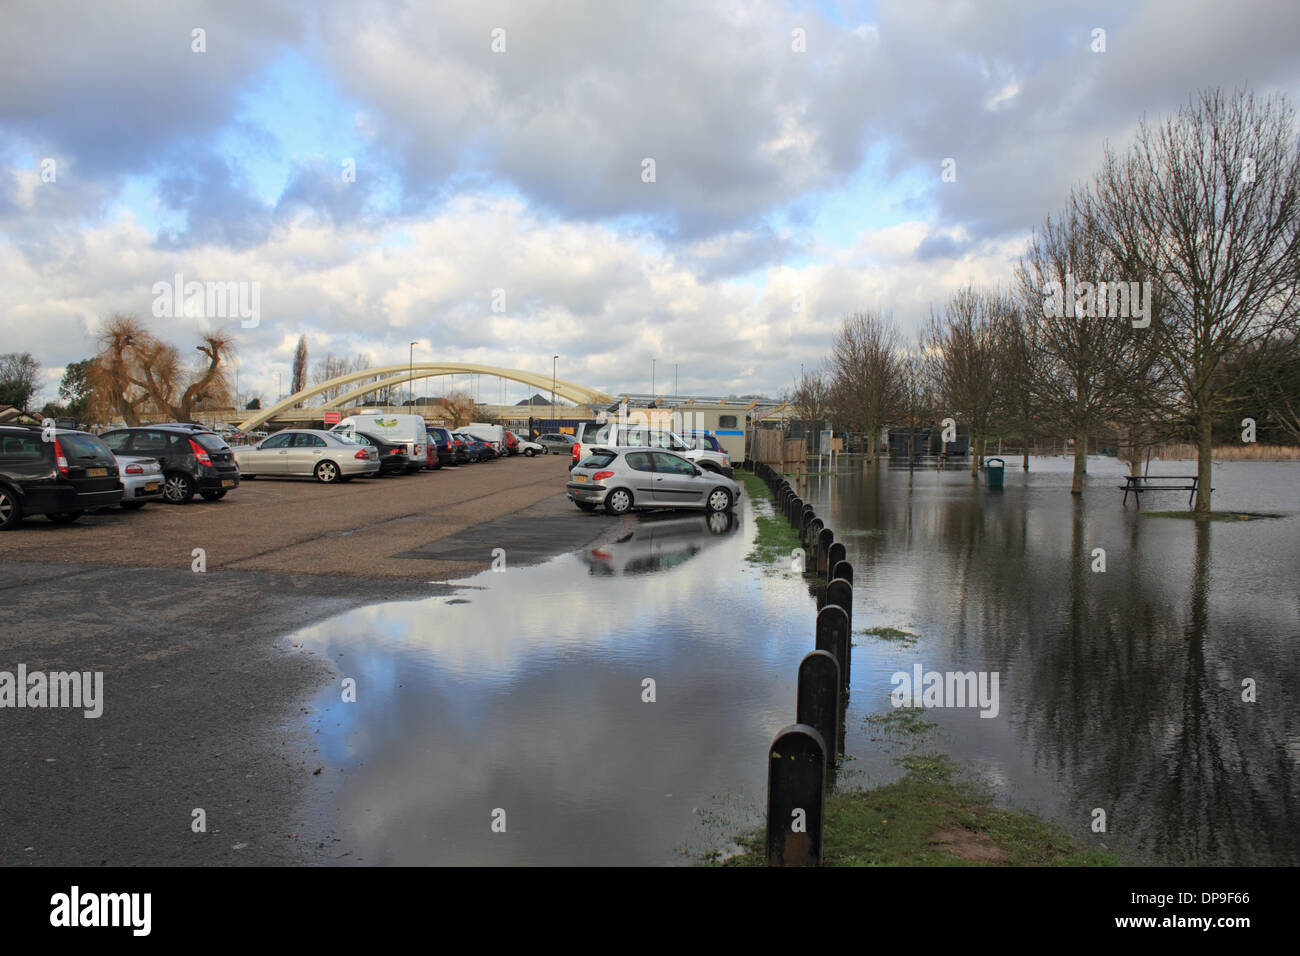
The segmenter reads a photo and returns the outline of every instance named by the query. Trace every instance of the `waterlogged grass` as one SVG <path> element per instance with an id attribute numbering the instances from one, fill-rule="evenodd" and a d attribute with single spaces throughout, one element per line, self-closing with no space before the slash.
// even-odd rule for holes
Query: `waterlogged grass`
<path id="1" fill-rule="evenodd" d="M 1120 863 L 1112 853 L 1080 848 L 1062 830 L 1027 812 L 996 809 L 989 794 L 972 782 L 961 779 L 949 758 L 941 753 L 915 753 L 899 759 L 907 774 L 896 782 L 867 791 L 829 794 L 825 804 L 824 863 L 828 866 L 1112 866 Z M 737 841 L 744 852 L 725 859 L 717 853 L 707 862 L 728 866 L 759 866 L 764 864 L 765 833 L 759 830 Z"/>
<path id="2" fill-rule="evenodd" d="M 917 642 L 918 636 L 914 633 L 891 627 L 874 627 L 856 631 L 858 635 L 870 637 L 889 642 L 897 643 L 904 646 L 912 646 Z M 854 642 L 857 647 L 862 642 Z"/>
<path id="3" fill-rule="evenodd" d="M 773 512 L 773 497 L 766 484 L 752 472 L 738 470 L 737 475 L 747 495 L 755 504 L 755 521 L 757 533 L 753 547 L 745 560 L 751 563 L 769 565 L 783 564 L 789 566 L 791 552 L 801 547 L 798 535 L 786 520 Z"/>
<path id="4" fill-rule="evenodd" d="M 1283 517 L 1279 514 L 1252 512 L 1241 512 L 1213 511 L 1208 514 L 1199 514 L 1190 510 L 1185 511 L 1152 511 L 1138 512 L 1142 517 L 1167 518 L 1175 518 L 1187 520 L 1220 521 L 1244 521 Z"/>

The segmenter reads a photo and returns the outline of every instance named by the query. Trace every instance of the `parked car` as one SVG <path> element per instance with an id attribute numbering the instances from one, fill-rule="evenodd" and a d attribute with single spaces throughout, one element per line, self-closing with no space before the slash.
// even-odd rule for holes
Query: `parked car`
<path id="1" fill-rule="evenodd" d="M 241 472 L 245 478 L 264 477 L 313 477 L 321 483 L 345 482 L 359 476 L 364 477 L 377 475 L 381 467 L 378 455 L 370 446 L 360 445 L 350 434 L 304 429 L 288 429 L 276 433 L 255 446 L 238 449 L 235 453 Z"/>
<path id="2" fill-rule="evenodd" d="M 716 452 L 725 456 L 727 454 L 715 436 L 701 430 L 686 430 L 681 433 L 682 438 L 689 448 L 706 450 Z"/>
<path id="3" fill-rule="evenodd" d="M 535 441 L 547 449 L 548 453 L 569 455 L 575 443 L 575 436 L 563 433 L 546 433 L 538 436 Z"/>
<path id="4" fill-rule="evenodd" d="M 463 455 L 458 455 L 453 434 L 449 429 L 439 426 L 428 426 L 427 433 L 429 442 L 435 450 L 438 460 L 441 464 L 454 466 L 462 463 Z"/>
<path id="5" fill-rule="evenodd" d="M 547 447 L 537 442 L 534 442 L 523 439 L 511 432 L 507 432 L 507 435 L 514 440 L 512 454 L 522 454 L 528 457 L 532 457 L 540 454 L 547 454 Z"/>
<path id="6" fill-rule="evenodd" d="M 162 467 L 155 458 L 124 455 L 116 455 L 115 459 L 119 469 L 119 478 L 123 487 L 123 496 L 119 506 L 126 510 L 137 510 L 150 501 L 164 500 Z"/>
<path id="7" fill-rule="evenodd" d="M 239 487 L 240 473 L 233 451 L 218 434 L 184 425 L 149 425 L 113 430 L 99 436 L 114 454 L 156 458 L 162 468 L 164 498 L 168 503 L 181 504 L 189 502 L 196 493 L 209 501 L 221 500 L 229 491 Z"/>
<path id="8" fill-rule="evenodd" d="M 503 426 L 486 423 L 470 423 L 461 430 L 493 446 L 498 456 L 518 453 L 510 450 L 511 440 L 508 432 Z"/>
<path id="9" fill-rule="evenodd" d="M 336 434 L 347 434 L 361 430 L 389 441 L 406 443 L 408 456 L 408 470 L 417 471 L 426 466 L 427 424 L 422 416 L 406 414 L 363 414 L 343 418 L 329 430 Z"/>
<path id="10" fill-rule="evenodd" d="M 739 485 L 728 477 L 705 469 L 675 453 L 649 448 L 621 449 L 599 447 L 572 469 L 566 488 L 568 496 L 581 510 L 590 512 L 603 505 L 610 514 L 621 515 L 635 508 L 684 508 L 723 512 L 732 510 L 739 495 Z"/>
<path id="11" fill-rule="evenodd" d="M 614 423 L 610 422 L 595 428 L 587 428 L 571 452 L 571 468 L 586 457 L 595 446 L 614 448 L 656 448 L 678 454 L 705 469 L 717 472 L 729 478 L 735 476 L 727 454 L 703 448 L 692 447 L 685 439 L 671 430 L 638 424 Z"/>
<path id="12" fill-rule="evenodd" d="M 380 463 L 379 475 L 405 474 L 408 469 L 410 460 L 407 451 L 407 444 L 388 441 L 380 437 L 359 431 L 352 434 L 353 439 L 359 444 L 368 446 L 374 450 Z"/>
<path id="13" fill-rule="evenodd" d="M 95 436 L 86 432 L 56 428 L 48 432 L 35 425 L 0 425 L 0 531 L 16 527 L 25 515 L 46 515 L 53 523 L 70 524 L 88 510 L 114 506 L 121 502 L 123 493 L 117 462 L 109 448 Z"/>
<path id="14" fill-rule="evenodd" d="M 465 432 L 454 433 L 464 444 L 469 462 L 480 462 L 492 460 L 497 457 L 495 450 L 489 443 Z"/>

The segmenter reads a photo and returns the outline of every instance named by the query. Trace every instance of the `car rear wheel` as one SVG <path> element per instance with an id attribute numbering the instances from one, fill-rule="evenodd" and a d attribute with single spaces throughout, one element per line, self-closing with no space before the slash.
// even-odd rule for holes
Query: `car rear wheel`
<path id="1" fill-rule="evenodd" d="M 534 449 L 529 448 L 522 453 L 527 457 L 533 457 L 536 453 Z"/>
<path id="2" fill-rule="evenodd" d="M 631 510 L 633 502 L 631 493 L 625 489 L 619 488 L 612 491 L 607 495 L 605 503 L 606 510 L 613 515 L 622 515 Z"/>
<path id="3" fill-rule="evenodd" d="M 191 500 L 195 492 L 194 482 L 186 475 L 181 473 L 171 473 L 164 478 L 163 490 L 165 499 L 169 502 L 175 504 L 184 504 Z"/>
<path id="4" fill-rule="evenodd" d="M 48 513 L 46 516 L 51 522 L 58 524 L 71 524 L 80 518 L 84 512 L 82 511 L 73 511 L 69 512 Z"/>
<path id="5" fill-rule="evenodd" d="M 222 489 L 218 490 L 200 491 L 201 496 L 206 500 L 211 501 L 218 501 L 225 497 L 227 493 L 227 489 Z"/>
<path id="6" fill-rule="evenodd" d="M 331 461 L 320 461 L 314 470 L 314 475 L 317 480 L 322 483 L 336 483 L 340 477 L 337 465 Z"/>
<path id="7" fill-rule="evenodd" d="M 727 489 L 719 487 L 710 492 L 707 503 L 709 511 L 716 513 L 728 512 L 732 506 L 732 495 Z"/>
<path id="8" fill-rule="evenodd" d="M 8 530 L 16 526 L 22 519 L 22 507 L 16 496 L 6 488 L 0 488 L 0 531 Z"/>

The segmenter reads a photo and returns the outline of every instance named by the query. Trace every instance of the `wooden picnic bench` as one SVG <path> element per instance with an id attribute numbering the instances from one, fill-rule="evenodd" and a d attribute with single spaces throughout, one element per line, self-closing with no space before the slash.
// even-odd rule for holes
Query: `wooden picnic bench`
<path id="1" fill-rule="evenodd" d="M 1188 502 L 1189 509 L 1193 506 L 1198 485 L 1198 476 L 1176 476 L 1162 475 L 1156 476 L 1134 475 L 1125 475 L 1126 485 L 1120 486 L 1124 491 L 1123 504 L 1126 508 L 1128 495 L 1133 494 L 1140 510 L 1140 495 L 1145 492 L 1182 491 L 1190 491 Z"/>

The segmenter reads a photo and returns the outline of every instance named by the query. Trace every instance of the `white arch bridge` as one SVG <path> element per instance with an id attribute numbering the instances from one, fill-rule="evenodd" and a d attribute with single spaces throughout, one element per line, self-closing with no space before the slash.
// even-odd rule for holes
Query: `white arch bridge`
<path id="1" fill-rule="evenodd" d="M 360 382 L 365 383 L 340 394 L 313 409 L 334 409 L 388 387 L 439 376 L 467 374 L 486 374 L 550 391 L 553 381 L 555 394 L 577 404 L 596 405 L 608 404 L 613 399 L 605 393 L 573 382 L 523 370 L 495 367 L 471 363 L 419 362 L 412 365 L 395 365 L 366 369 L 342 375 L 311 386 L 287 397 L 240 423 L 239 428 L 247 433 L 282 413 L 290 411 L 308 399 L 332 389 Z"/>

